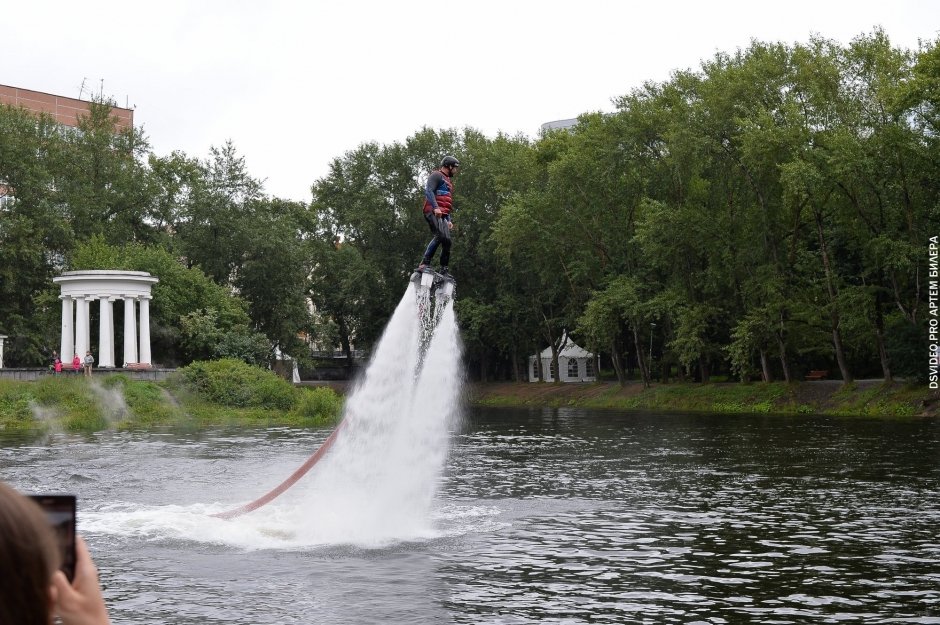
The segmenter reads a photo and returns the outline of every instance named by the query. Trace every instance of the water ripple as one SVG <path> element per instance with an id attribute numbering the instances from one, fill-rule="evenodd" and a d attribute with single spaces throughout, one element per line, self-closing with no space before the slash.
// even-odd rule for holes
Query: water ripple
<path id="1" fill-rule="evenodd" d="M 1 477 L 28 491 L 57 490 L 64 484 L 80 495 L 80 515 L 100 568 L 115 622 L 210 623 L 439 623 L 478 624 L 683 623 L 940 623 L 940 421 L 630 414 L 561 410 L 479 410 L 455 436 L 433 517 L 435 532 L 412 540 L 370 548 L 340 543 L 297 545 L 277 512 L 251 520 L 266 533 L 258 544 L 219 541 L 197 513 L 243 499 L 245 492 L 289 474 L 327 433 L 289 429 L 187 433 L 108 432 L 89 437 L 58 434 L 44 441 L 8 440 L 0 450 Z M 314 527 L 324 511 L 306 510 L 298 516 Z M 282 507 L 299 504 L 286 494 Z"/>

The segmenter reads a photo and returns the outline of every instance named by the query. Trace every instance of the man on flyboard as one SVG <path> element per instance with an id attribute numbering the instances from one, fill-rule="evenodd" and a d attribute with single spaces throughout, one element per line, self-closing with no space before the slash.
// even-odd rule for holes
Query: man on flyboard
<path id="1" fill-rule="evenodd" d="M 453 185 L 452 178 L 459 172 L 460 162 L 454 156 L 445 156 L 442 160 L 440 168 L 430 173 L 425 188 L 425 201 L 423 207 L 424 216 L 431 230 L 433 237 L 426 249 L 421 263 L 417 269 L 418 274 L 430 269 L 431 261 L 439 246 L 442 248 L 440 259 L 440 275 L 449 276 L 448 267 L 451 244 L 451 230 L 453 226 L 450 216 L 453 205 Z"/>

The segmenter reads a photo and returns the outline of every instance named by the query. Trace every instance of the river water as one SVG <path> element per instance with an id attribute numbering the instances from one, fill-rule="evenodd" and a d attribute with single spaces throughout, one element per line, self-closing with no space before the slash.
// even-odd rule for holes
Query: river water
<path id="1" fill-rule="evenodd" d="M 270 506 L 229 522 L 207 516 L 258 496 L 292 472 L 328 436 L 328 431 L 279 428 L 188 432 L 105 432 L 84 436 L 57 434 L 40 440 L 0 439 L 0 478 L 27 492 L 75 492 L 79 497 L 79 528 L 93 549 L 114 623 L 337 623 L 940 623 L 940 421 L 629 413 L 560 409 L 528 410 L 478 409 L 469 411 L 453 433 L 447 462 L 427 524 L 404 539 L 342 530 L 360 524 L 312 506 L 303 481 Z M 385 515 L 370 511 L 381 527 Z"/>

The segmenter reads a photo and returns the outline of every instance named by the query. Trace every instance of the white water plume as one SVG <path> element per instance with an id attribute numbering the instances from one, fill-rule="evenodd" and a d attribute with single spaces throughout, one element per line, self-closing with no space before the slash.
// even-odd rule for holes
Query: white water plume
<path id="1" fill-rule="evenodd" d="M 128 417 L 130 411 L 123 394 L 123 390 L 120 386 L 105 388 L 97 379 L 91 379 L 89 387 L 96 398 L 102 410 L 103 415 L 109 424 L 113 425 Z"/>
<path id="2" fill-rule="evenodd" d="M 304 520 L 301 533 L 314 542 L 372 544 L 425 537 L 433 534 L 432 507 L 447 455 L 448 431 L 457 419 L 461 382 L 461 344 L 451 301 L 446 302 L 440 314 L 440 322 L 422 355 L 423 320 L 431 313 L 411 284 L 388 324 L 362 381 L 347 399 L 343 429 L 329 455 L 315 468 L 308 482 L 294 487 L 298 492 L 283 495 L 284 500 L 301 497 L 303 502 L 294 509 Z"/>
<path id="3" fill-rule="evenodd" d="M 29 400 L 28 405 L 34 419 L 38 422 L 44 424 L 48 433 L 58 433 L 63 430 L 59 422 L 59 412 L 56 408 L 44 406 L 33 400 Z"/>

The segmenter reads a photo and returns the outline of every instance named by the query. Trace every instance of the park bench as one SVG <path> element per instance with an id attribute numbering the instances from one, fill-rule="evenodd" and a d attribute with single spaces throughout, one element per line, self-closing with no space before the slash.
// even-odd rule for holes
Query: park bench
<path id="1" fill-rule="evenodd" d="M 811 370 L 805 377 L 806 380 L 819 380 L 826 379 L 829 374 L 828 370 Z"/>
<path id="2" fill-rule="evenodd" d="M 133 363 L 127 363 L 125 367 L 126 369 L 135 370 L 148 370 L 152 368 L 152 365 L 149 363 L 144 363 L 137 362 Z"/>

